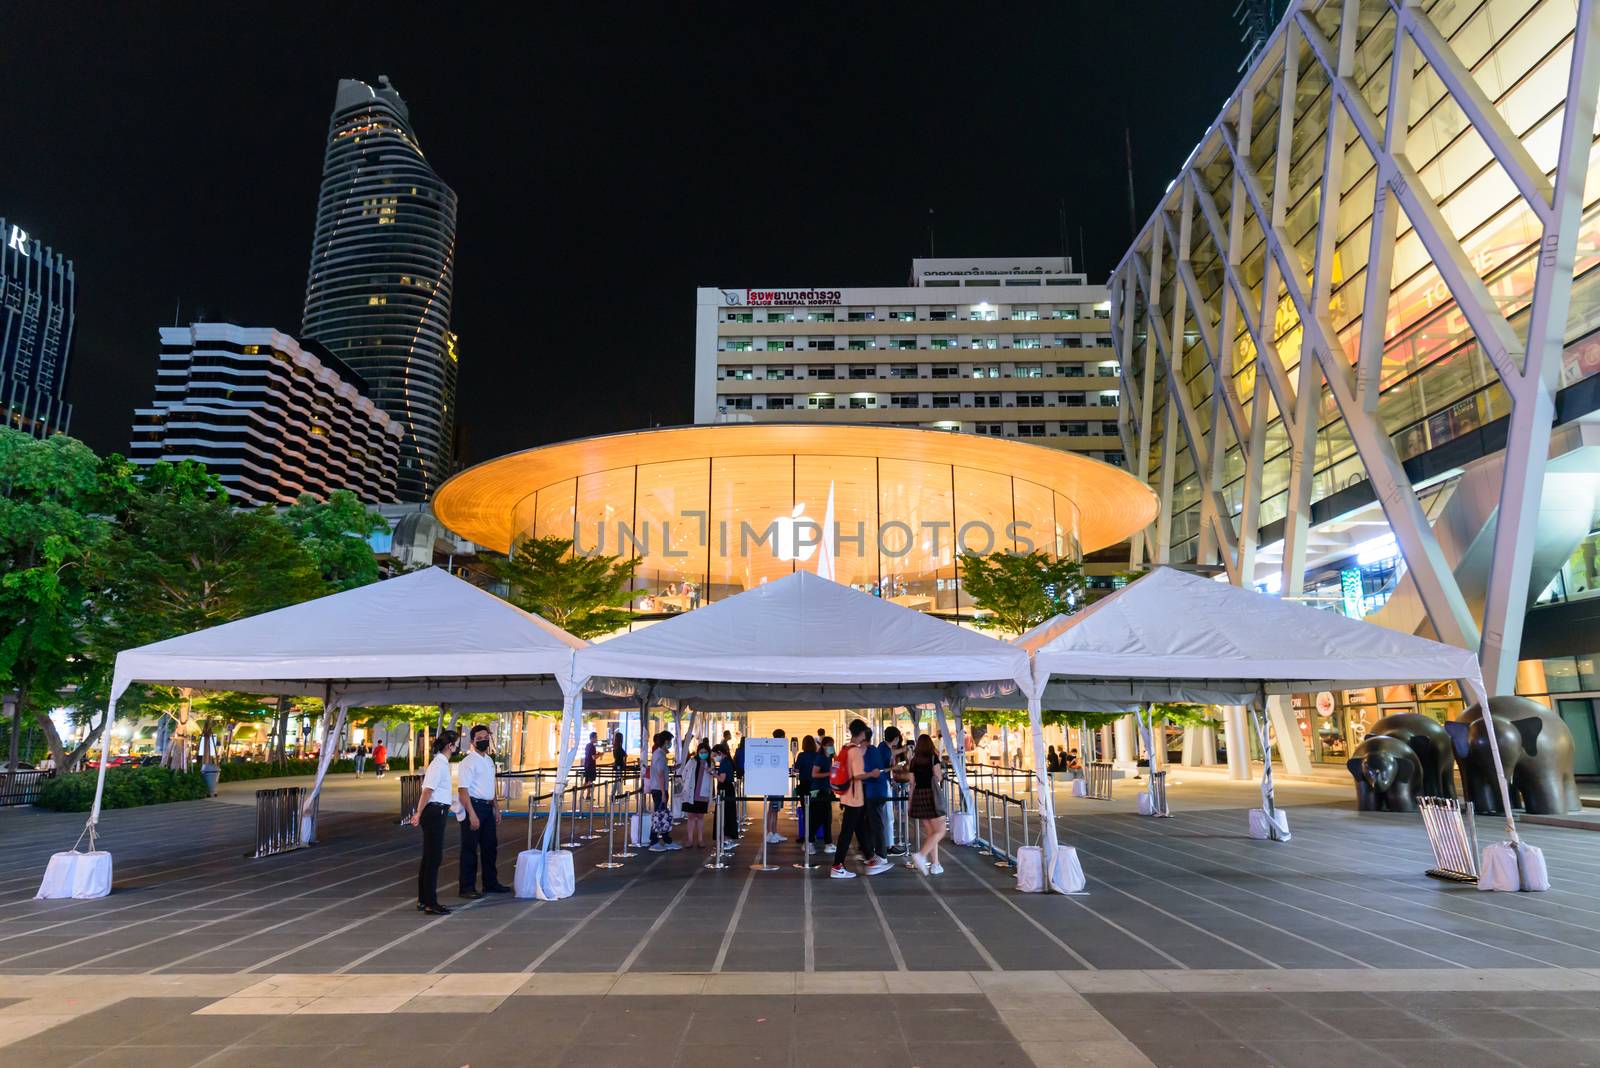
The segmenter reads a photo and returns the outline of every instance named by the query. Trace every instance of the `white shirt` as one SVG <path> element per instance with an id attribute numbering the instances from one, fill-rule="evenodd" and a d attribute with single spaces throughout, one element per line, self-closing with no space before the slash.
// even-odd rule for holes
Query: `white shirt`
<path id="1" fill-rule="evenodd" d="M 482 801 L 493 801 L 495 797 L 495 788 L 496 766 L 491 758 L 474 750 L 467 753 L 459 765 L 458 774 L 458 788 L 466 789 L 470 798 Z"/>
<path id="2" fill-rule="evenodd" d="M 683 774 L 685 796 L 684 800 L 693 803 L 706 802 L 710 800 L 714 782 L 714 774 L 710 759 L 703 761 L 691 757 Z"/>
<path id="3" fill-rule="evenodd" d="M 440 753 L 433 756 L 426 771 L 422 785 L 422 790 L 431 791 L 429 803 L 453 804 L 456 800 L 452 786 L 451 762 L 444 754 Z"/>
<path id="4" fill-rule="evenodd" d="M 667 757 L 665 749 L 656 749 L 651 754 L 648 774 L 646 780 L 646 790 L 666 790 L 667 762 Z"/>

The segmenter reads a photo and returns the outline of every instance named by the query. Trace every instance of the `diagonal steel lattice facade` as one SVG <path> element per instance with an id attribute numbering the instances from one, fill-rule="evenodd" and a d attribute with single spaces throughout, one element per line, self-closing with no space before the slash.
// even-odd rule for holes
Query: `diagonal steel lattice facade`
<path id="1" fill-rule="evenodd" d="M 1291 597 L 1303 591 L 1314 504 L 1364 480 L 1391 528 L 1430 623 L 1441 639 L 1479 651 L 1491 693 L 1512 692 L 1530 584 L 1531 537 L 1560 393 L 1600 372 L 1600 153 L 1596 147 L 1596 97 L 1600 90 L 1600 0 L 1393 0 L 1296 0 L 1117 267 L 1110 288 L 1123 395 L 1120 428 L 1131 471 L 1156 488 L 1162 504 L 1157 523 L 1134 539 L 1134 562 L 1220 563 L 1233 583 L 1254 584 L 1264 537 L 1282 538 L 1281 590 Z M 1486 594 L 1478 611 L 1464 597 L 1419 498 L 1415 459 L 1498 420 L 1506 461 Z"/>

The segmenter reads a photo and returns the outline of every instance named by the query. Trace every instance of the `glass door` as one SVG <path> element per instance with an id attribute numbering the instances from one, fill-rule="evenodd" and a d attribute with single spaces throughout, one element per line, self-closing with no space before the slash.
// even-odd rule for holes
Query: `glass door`
<path id="1" fill-rule="evenodd" d="M 1594 701 L 1590 699 L 1559 699 L 1557 703 L 1557 711 L 1573 735 L 1574 745 L 1574 775 L 1581 777 L 1600 777 L 1600 738 L 1597 734 Z"/>

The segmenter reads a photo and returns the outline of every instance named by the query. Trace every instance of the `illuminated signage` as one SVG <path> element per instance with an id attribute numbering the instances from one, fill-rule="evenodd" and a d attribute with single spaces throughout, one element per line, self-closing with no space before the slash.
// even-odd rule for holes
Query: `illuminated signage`
<path id="1" fill-rule="evenodd" d="M 1344 611 L 1349 618 L 1358 619 L 1362 618 L 1363 593 L 1362 574 L 1360 569 L 1352 567 L 1340 570 L 1340 585 Z"/>
<path id="2" fill-rule="evenodd" d="M 17 251 L 23 256 L 29 256 L 28 245 L 28 233 L 19 226 L 12 225 L 9 236 L 8 247 Z"/>
<path id="3" fill-rule="evenodd" d="M 835 306 L 842 303 L 841 290 L 807 289 L 723 289 L 722 292 L 726 306 Z"/>

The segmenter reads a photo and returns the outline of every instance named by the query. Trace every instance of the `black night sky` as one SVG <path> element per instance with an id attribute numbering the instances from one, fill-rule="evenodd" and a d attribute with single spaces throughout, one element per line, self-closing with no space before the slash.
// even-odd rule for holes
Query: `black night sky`
<path id="1" fill-rule="evenodd" d="M 434 4 L 70 4 L 26 0 L 0 15 L 0 213 L 77 262 L 78 329 L 69 386 L 76 434 L 101 451 L 126 449 L 133 408 L 151 397 L 160 325 L 205 316 L 298 332 L 323 143 L 337 78 L 389 76 L 408 101 L 424 151 L 461 198 L 454 326 L 462 338 L 460 412 L 468 461 L 568 437 L 690 421 L 694 287 L 903 284 L 913 255 L 926 255 L 931 208 L 938 255 L 1059 255 L 1058 204 L 1065 202 L 1072 251 L 1093 280 L 1104 280 L 1129 242 L 1122 129 L 1131 126 L 1140 224 L 1234 86 L 1243 50 L 1229 0 L 999 4 L 539 4 L 500 9 Z"/>

